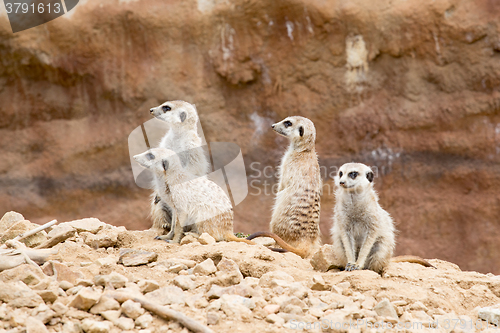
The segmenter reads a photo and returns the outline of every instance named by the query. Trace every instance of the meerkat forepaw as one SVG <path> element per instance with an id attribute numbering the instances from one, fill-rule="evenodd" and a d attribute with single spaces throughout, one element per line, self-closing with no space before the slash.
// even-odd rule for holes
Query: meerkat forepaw
<path id="1" fill-rule="evenodd" d="M 360 269 L 358 265 L 356 264 L 348 263 L 345 268 L 345 271 L 351 271 L 358 270 Z"/>

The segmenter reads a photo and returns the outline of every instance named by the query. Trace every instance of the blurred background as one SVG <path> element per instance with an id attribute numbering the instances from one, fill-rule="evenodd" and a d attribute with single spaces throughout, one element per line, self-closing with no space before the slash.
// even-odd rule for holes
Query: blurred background
<path id="1" fill-rule="evenodd" d="M 273 199 L 269 186 L 276 182 L 269 169 L 277 166 L 288 142 L 269 129 L 271 124 L 293 114 L 310 118 L 317 128 L 317 150 L 325 184 L 321 215 L 324 242 L 330 242 L 329 232 L 334 201 L 331 172 L 345 162 L 358 161 L 378 168 L 375 184 L 382 206 L 392 214 L 398 226 L 397 254 L 411 254 L 452 261 L 465 270 L 500 273 L 500 0 L 293 0 L 271 1 L 249 0 L 82 0 L 71 12 L 46 24 L 13 35 L 4 7 L 0 5 L 0 215 L 13 209 L 32 221 L 42 223 L 56 217 L 60 222 L 94 216 L 105 222 L 137 230 L 149 228 L 149 191 L 134 184 L 126 140 L 133 129 L 150 119 L 149 109 L 167 100 L 180 99 L 196 104 L 207 142 L 236 142 L 242 149 L 250 187 L 248 197 L 235 208 L 235 231 L 248 233 L 268 229 Z"/>

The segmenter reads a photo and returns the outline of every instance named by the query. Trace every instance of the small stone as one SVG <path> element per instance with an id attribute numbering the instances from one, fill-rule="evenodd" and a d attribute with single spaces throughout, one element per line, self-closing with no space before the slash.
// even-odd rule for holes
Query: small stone
<path id="1" fill-rule="evenodd" d="M 140 280 L 137 284 L 143 294 L 153 291 L 159 288 L 160 287 L 158 282 L 154 280 Z"/>
<path id="2" fill-rule="evenodd" d="M 128 317 L 135 320 L 136 319 L 145 313 L 145 311 L 142 307 L 140 303 L 135 302 L 131 300 L 126 300 L 121 306 L 122 312 Z"/>
<path id="3" fill-rule="evenodd" d="M 422 303 L 423 302 L 417 301 L 410 306 L 410 310 L 415 311 L 422 311 L 426 312 L 428 311 L 427 307 Z"/>
<path id="4" fill-rule="evenodd" d="M 75 221 L 61 223 L 60 222 L 59 227 L 64 226 L 69 226 L 75 228 L 78 233 L 83 232 L 88 232 L 94 234 L 98 232 L 106 226 L 106 223 L 104 223 L 100 221 L 96 218 L 83 218 L 85 219 L 73 220 Z"/>
<path id="5" fill-rule="evenodd" d="M 33 317 L 28 317 L 26 321 L 26 333 L 47 333 L 49 332 L 46 327 L 44 323 L 38 319 Z"/>
<path id="6" fill-rule="evenodd" d="M 152 252 L 137 250 L 122 248 L 120 251 L 118 264 L 119 263 L 125 266 L 135 266 L 144 265 L 157 260 L 159 254 Z"/>
<path id="7" fill-rule="evenodd" d="M 34 317 L 39 320 L 44 324 L 46 324 L 50 322 L 56 314 L 53 310 L 51 310 L 48 306 L 44 304 L 40 304 L 39 306 L 32 311 L 31 316 Z"/>
<path id="8" fill-rule="evenodd" d="M 280 308 L 280 306 L 276 304 L 269 304 L 264 307 L 264 310 L 269 314 L 275 314 L 279 312 Z"/>
<path id="9" fill-rule="evenodd" d="M 41 273 L 39 269 L 37 269 L 33 266 L 28 264 L 24 264 L 19 266 L 6 270 L 0 273 L 0 281 L 6 282 L 17 281 L 22 281 L 27 285 L 31 285 L 33 286 L 39 284 L 43 279 L 48 278 Z"/>
<path id="10" fill-rule="evenodd" d="M 53 303 L 51 307 L 54 312 L 55 312 L 57 316 L 62 316 L 68 311 L 68 307 L 62 303 L 58 301 L 57 301 Z"/>
<path id="11" fill-rule="evenodd" d="M 0 301 L 7 303 L 14 307 L 35 307 L 43 303 L 43 299 L 22 282 L 18 281 L 19 282 L 14 282 L 6 283 L 0 282 Z"/>
<path id="12" fill-rule="evenodd" d="M 326 283 L 321 275 L 313 275 L 312 280 L 311 290 L 322 291 L 330 290 L 332 286 Z"/>
<path id="13" fill-rule="evenodd" d="M 361 306 L 363 309 L 372 310 L 377 303 L 375 298 L 371 296 L 368 296 L 361 304 Z M 394 306 L 394 303 L 393 304 Z"/>
<path id="14" fill-rule="evenodd" d="M 197 285 L 196 282 L 193 281 L 193 277 L 191 276 L 177 276 L 177 277 L 173 279 L 173 284 L 183 289 L 184 290 L 188 290 L 195 289 Z"/>
<path id="15" fill-rule="evenodd" d="M 111 266 L 117 264 L 118 260 L 118 258 L 119 257 L 112 255 L 102 258 L 99 258 L 94 261 L 94 265 L 95 264 L 98 266 L 104 267 L 107 266 Z"/>
<path id="16" fill-rule="evenodd" d="M 110 321 L 114 323 L 118 321 L 120 318 L 121 314 L 121 310 L 109 310 L 101 313 L 100 314 L 103 318 Z"/>
<path id="17" fill-rule="evenodd" d="M 255 243 L 266 247 L 275 246 L 276 244 L 275 240 L 273 238 L 269 237 L 261 237 L 251 240 Z"/>
<path id="18" fill-rule="evenodd" d="M 104 229 L 100 231 L 95 235 L 91 234 L 85 238 L 85 244 L 95 249 L 100 248 L 104 248 L 113 247 L 117 244 L 119 232 L 118 228 L 112 228 L 108 229 Z"/>
<path id="19" fill-rule="evenodd" d="M 219 315 L 215 312 L 208 312 L 207 315 L 207 325 L 216 325 L 218 324 L 220 319 Z"/>
<path id="20" fill-rule="evenodd" d="M 113 272 L 108 275 L 109 279 L 109 283 L 116 289 L 125 287 L 127 283 L 128 282 L 129 282 L 128 278 L 116 272 Z"/>
<path id="21" fill-rule="evenodd" d="M 124 317 L 120 317 L 116 322 L 113 322 L 116 326 L 122 330 L 129 331 L 127 330 L 131 330 L 135 327 L 135 323 L 133 319 Z"/>
<path id="22" fill-rule="evenodd" d="M 379 316 L 386 317 L 398 318 L 396 311 L 393 305 L 389 301 L 386 297 L 373 308 L 373 309 Z"/>
<path id="23" fill-rule="evenodd" d="M 57 225 L 52 228 L 52 230 L 47 234 L 47 239 L 44 243 L 40 245 L 40 248 L 50 248 L 58 244 L 75 235 L 76 231 L 74 228 L 68 225 Z"/>
<path id="24" fill-rule="evenodd" d="M 65 291 L 69 289 L 74 287 L 74 285 L 68 281 L 67 281 L 64 280 L 59 282 L 59 288 L 63 289 Z"/>
<path id="25" fill-rule="evenodd" d="M 6 230 L 8 229 L 14 224 L 25 219 L 22 214 L 19 213 L 14 211 L 10 211 L 6 213 L 5 213 L 1 219 L 0 222 L 0 233 L 2 233 Z"/>
<path id="26" fill-rule="evenodd" d="M 199 236 L 198 241 L 203 245 L 208 245 L 216 243 L 215 239 L 207 233 L 203 233 Z"/>
<path id="27" fill-rule="evenodd" d="M 76 282 L 76 286 L 90 287 L 94 285 L 94 284 L 91 280 L 83 279 L 77 279 Z"/>
<path id="28" fill-rule="evenodd" d="M 478 313 L 478 317 L 483 320 L 488 321 L 486 322 L 492 323 L 497 322 L 495 323 L 500 323 L 500 309 L 495 307 L 482 307 L 484 308 L 479 308 Z"/>
<path id="29" fill-rule="evenodd" d="M 63 333 L 81 333 L 82 331 L 82 330 L 79 323 L 77 323 L 70 321 L 65 321 L 62 330 Z"/>
<path id="30" fill-rule="evenodd" d="M 238 284 L 243 280 L 243 276 L 240 271 L 238 265 L 233 260 L 223 257 L 220 261 L 217 266 L 216 278 L 211 282 L 222 286 L 229 286 Z"/>
<path id="31" fill-rule="evenodd" d="M 45 263 L 42 267 L 43 272 L 48 276 L 52 276 L 57 275 L 57 281 L 67 281 L 74 285 L 76 284 L 76 279 L 85 279 L 85 276 L 79 271 L 75 271 L 70 269 L 67 265 L 54 261 L 50 261 Z"/>
<path id="32" fill-rule="evenodd" d="M 259 283 L 260 288 L 261 287 L 267 287 L 267 288 L 271 287 L 271 281 L 274 280 L 282 280 L 290 282 L 294 282 L 294 278 L 285 272 L 276 270 L 277 271 L 272 271 L 265 274 L 261 276 Z"/>
<path id="33" fill-rule="evenodd" d="M 209 275 L 216 272 L 218 270 L 217 269 L 212 259 L 209 258 L 204 261 L 198 264 L 194 267 L 193 272 L 194 274 L 205 275 Z"/>
<path id="34" fill-rule="evenodd" d="M 37 290 L 35 291 L 43 300 L 43 301 L 47 303 L 48 302 L 52 303 L 56 301 L 58 297 L 58 295 L 56 291 L 52 290 Z"/>
<path id="35" fill-rule="evenodd" d="M 104 322 L 93 320 L 88 318 L 83 320 L 81 326 L 84 332 L 87 333 L 109 333 L 111 329 L 112 325 L 110 322 L 106 322 L 105 320 Z"/>
<path id="36" fill-rule="evenodd" d="M 198 239 L 197 239 L 193 236 L 189 234 L 182 238 L 180 245 L 184 245 L 192 243 L 198 243 Z"/>
<path id="37" fill-rule="evenodd" d="M 228 317 L 233 318 L 237 320 L 249 321 L 252 317 L 251 309 L 255 308 L 255 303 L 250 299 L 235 295 L 223 295 L 220 300 L 221 300 L 221 309 Z"/>
<path id="38" fill-rule="evenodd" d="M 22 220 L 17 222 L 16 222 L 10 226 L 7 230 L 0 234 L 0 243 L 4 243 L 8 240 L 12 239 L 40 226 L 27 220 Z M 29 247 L 34 247 L 39 245 L 46 241 L 47 237 L 46 236 L 46 232 L 42 231 L 21 240 L 22 243 Z"/>
<path id="39" fill-rule="evenodd" d="M 186 265 L 182 264 L 175 264 L 177 265 L 173 265 L 168 268 L 167 271 L 171 273 L 178 273 L 184 270 L 186 270 L 189 268 Z"/>
<path id="40" fill-rule="evenodd" d="M 316 271 L 325 272 L 331 267 L 335 265 L 335 256 L 333 250 L 333 245 L 326 244 L 321 247 L 311 258 L 310 263 Z"/>
<path id="41" fill-rule="evenodd" d="M 94 290 L 90 288 L 82 288 L 70 302 L 69 302 L 68 306 L 76 308 L 80 310 L 86 311 L 90 309 L 94 305 L 98 302 L 101 296 L 101 292 Z"/>
<path id="42" fill-rule="evenodd" d="M 158 265 L 160 265 L 168 267 L 175 265 L 179 265 L 179 264 L 187 266 L 187 268 L 194 268 L 192 267 L 196 266 L 197 262 L 193 260 L 188 259 L 172 258 L 171 258 L 164 261 L 158 263 Z"/>
<path id="43" fill-rule="evenodd" d="M 432 317 L 431 317 L 426 313 L 423 311 L 415 311 L 411 313 L 415 321 L 420 322 L 425 326 L 428 327 L 432 321 Z"/>
<path id="44" fill-rule="evenodd" d="M 280 327 L 284 325 L 285 321 L 284 319 L 279 316 L 275 314 L 271 314 L 267 316 L 265 320 L 270 323 L 275 324 Z"/>
<path id="45" fill-rule="evenodd" d="M 147 328 L 153 321 L 153 319 L 152 315 L 148 313 L 144 313 L 144 314 L 135 319 L 135 325 L 143 329 Z"/>
<path id="46" fill-rule="evenodd" d="M 103 312 L 111 310 L 119 310 L 120 308 L 120 304 L 113 298 L 106 295 L 102 295 L 99 300 L 97 304 L 96 304 L 90 309 L 90 313 L 96 314 L 100 314 Z"/>
<path id="47" fill-rule="evenodd" d="M 145 294 L 145 297 L 152 301 L 156 302 L 161 305 L 179 304 L 184 305 L 186 301 L 185 295 L 181 288 L 174 286 L 167 286 Z"/>

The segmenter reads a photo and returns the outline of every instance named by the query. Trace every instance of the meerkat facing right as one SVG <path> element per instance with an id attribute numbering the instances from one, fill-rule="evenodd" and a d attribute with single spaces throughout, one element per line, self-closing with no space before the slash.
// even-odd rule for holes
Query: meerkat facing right
<path id="1" fill-rule="evenodd" d="M 176 101 L 168 101 L 155 108 L 150 108 L 150 113 L 158 119 L 168 123 L 170 127 L 169 131 L 163 136 L 159 144 L 160 147 L 172 150 L 178 154 L 181 160 L 182 166 L 190 173 L 196 176 L 202 176 L 207 175 L 210 171 L 210 165 L 207 157 L 202 145 L 202 140 L 197 132 L 199 119 L 195 106 L 187 102 L 178 100 Z M 156 183 L 153 183 L 153 192 L 151 196 L 151 211 L 150 215 L 153 222 L 152 229 L 161 235 L 171 228 L 171 218 L 172 212 L 171 203 L 161 199 L 156 187 Z"/>
<path id="2" fill-rule="evenodd" d="M 320 199 L 322 183 L 317 155 L 315 149 L 316 130 L 312 121 L 306 118 L 298 116 L 292 116 L 272 125 L 273 130 L 290 140 L 290 145 L 282 159 L 280 169 L 279 184 L 271 219 L 270 226 L 271 233 L 265 232 L 257 232 L 246 238 L 251 239 L 262 236 L 271 237 L 284 249 L 305 258 L 311 256 L 321 245 L 321 236 L 319 227 L 320 213 Z"/>
<path id="3" fill-rule="evenodd" d="M 395 246 L 395 230 L 394 223 L 390 215 L 378 204 L 378 197 L 373 187 L 374 172 L 367 166 L 360 163 L 348 163 L 341 166 L 338 175 L 334 177 L 337 188 L 335 193 L 336 201 L 331 232 L 333 244 L 333 251 L 340 267 L 345 267 L 346 271 L 361 269 L 369 269 L 381 274 L 391 261 L 398 262 L 409 262 L 418 263 L 427 267 L 434 267 L 429 263 L 420 257 L 412 256 L 403 256 L 392 258 Z"/>

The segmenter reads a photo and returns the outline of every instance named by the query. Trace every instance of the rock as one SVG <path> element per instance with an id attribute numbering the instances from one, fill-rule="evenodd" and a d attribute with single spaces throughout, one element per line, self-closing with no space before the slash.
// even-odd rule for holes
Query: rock
<path id="1" fill-rule="evenodd" d="M 103 312 L 113 310 L 119 310 L 120 308 L 120 304 L 116 300 L 111 297 L 107 296 L 105 294 L 100 297 L 99 301 L 95 305 L 91 307 L 90 312 L 91 313 L 96 314 L 100 314 Z"/>
<path id="2" fill-rule="evenodd" d="M 26 333 L 47 333 L 49 332 L 46 327 L 44 323 L 38 319 L 32 317 L 28 317 L 26 321 Z"/>
<path id="3" fill-rule="evenodd" d="M 59 282 L 59 288 L 64 289 L 62 290 L 67 290 L 74 287 L 74 286 L 71 282 L 64 280 Z"/>
<path id="4" fill-rule="evenodd" d="M 178 304 L 185 305 L 186 299 L 184 292 L 179 287 L 173 286 L 166 286 L 168 287 L 163 287 L 151 292 L 145 294 L 145 297 L 161 305 Z"/>
<path id="5" fill-rule="evenodd" d="M 36 318 L 36 319 L 41 321 L 44 325 L 50 322 L 52 318 L 56 316 L 56 312 L 51 309 L 45 304 L 42 303 L 36 308 L 32 310 L 31 316 Z"/>
<path id="6" fill-rule="evenodd" d="M 36 290 L 35 292 L 42 298 L 44 302 L 54 303 L 57 299 L 58 297 L 58 293 L 54 290 Z"/>
<path id="7" fill-rule="evenodd" d="M 158 262 L 158 265 L 162 265 L 168 267 L 175 265 L 184 265 L 188 268 L 192 268 L 196 266 L 197 262 L 193 260 L 176 258 L 171 258 L 161 262 Z"/>
<path id="8" fill-rule="evenodd" d="M 120 317 L 116 322 L 113 322 L 116 326 L 122 330 L 129 331 L 127 330 L 131 330 L 135 327 L 135 323 L 133 319 L 124 317 Z"/>
<path id="9" fill-rule="evenodd" d="M 118 257 L 113 255 L 111 255 L 106 257 L 97 259 L 93 262 L 98 266 L 110 266 L 114 265 L 118 263 Z"/>
<path id="10" fill-rule="evenodd" d="M 410 305 L 410 310 L 415 311 L 423 311 L 425 312 L 429 310 L 427 308 L 422 302 L 418 301 Z"/>
<path id="11" fill-rule="evenodd" d="M 75 235 L 76 231 L 74 228 L 68 225 L 57 225 L 52 228 L 52 229 L 47 235 L 47 240 L 38 247 L 43 248 L 50 248 L 58 244 Z"/>
<path id="12" fill-rule="evenodd" d="M 279 280 L 275 279 L 270 281 L 270 287 L 272 288 L 279 287 L 288 289 L 289 290 L 289 294 L 297 297 L 300 299 L 304 299 L 308 294 L 310 290 L 304 286 L 301 282 L 291 282 L 283 280 Z"/>
<path id="13" fill-rule="evenodd" d="M 198 241 L 201 243 L 199 244 L 206 245 L 215 244 L 216 242 L 214 238 L 207 233 L 203 233 L 199 236 Z"/>
<path id="14" fill-rule="evenodd" d="M 91 234 L 85 238 L 85 244 L 95 249 L 103 247 L 113 247 L 117 244 L 119 232 L 118 228 L 107 228 L 100 231 L 95 235 Z"/>
<path id="15" fill-rule="evenodd" d="M 243 280 L 243 276 L 240 271 L 238 265 L 232 260 L 224 257 L 218 262 L 216 276 L 212 281 L 212 283 L 217 284 L 223 286 L 229 286 L 233 285 L 238 284 Z"/>
<path id="16" fill-rule="evenodd" d="M 109 310 L 101 313 L 101 316 L 105 319 L 110 321 L 113 323 L 119 321 L 121 314 L 121 310 Z"/>
<path id="17" fill-rule="evenodd" d="M 393 305 L 389 301 L 386 297 L 376 305 L 373 309 L 379 316 L 387 317 L 398 318 L 396 311 Z"/>
<path id="18" fill-rule="evenodd" d="M 0 235 L 0 243 L 4 243 L 8 240 L 12 239 L 40 226 L 27 220 L 22 220 L 14 223 L 6 230 Z M 35 247 L 41 244 L 46 241 L 47 237 L 46 238 L 46 232 L 42 231 L 28 237 L 20 241 L 29 247 Z"/>
<path id="19" fill-rule="evenodd" d="M 145 313 L 145 311 L 142 307 L 140 303 L 135 302 L 131 300 L 126 300 L 121 306 L 122 312 L 128 317 L 135 320 L 136 319 Z"/>
<path id="20" fill-rule="evenodd" d="M 55 312 L 57 316 L 62 316 L 68 311 L 68 307 L 62 303 L 58 301 L 57 301 L 53 303 L 51 307 L 54 312 Z"/>
<path id="21" fill-rule="evenodd" d="M 209 258 L 202 262 L 198 264 L 194 267 L 193 272 L 194 274 L 205 275 L 209 275 L 214 273 L 218 270 L 217 269 L 212 259 Z"/>
<path id="22" fill-rule="evenodd" d="M 265 275 L 262 275 L 259 282 L 259 286 L 262 287 L 267 287 L 267 288 L 271 287 L 271 281 L 274 280 L 281 280 L 290 282 L 294 282 L 294 278 L 288 274 L 282 271 L 276 270 L 277 271 L 273 271 L 263 274 Z"/>
<path id="23" fill-rule="evenodd" d="M 207 325 L 216 325 L 218 324 L 220 319 L 219 315 L 215 312 L 208 312 L 207 315 Z"/>
<path id="24" fill-rule="evenodd" d="M 2 233 L 9 229 L 11 226 L 17 222 L 25 220 L 22 214 L 18 213 L 14 211 L 10 211 L 6 213 L 5 213 L 1 219 L 0 220 L 0 233 Z"/>
<path id="25" fill-rule="evenodd" d="M 500 309 L 496 307 L 483 307 L 478 310 L 478 317 L 481 319 L 486 321 L 490 323 L 500 323 Z"/>
<path id="26" fill-rule="evenodd" d="M 143 329 L 147 328 L 153 321 L 153 319 L 152 315 L 148 313 L 144 313 L 144 314 L 135 319 L 135 325 Z"/>
<path id="27" fill-rule="evenodd" d="M 253 297 L 257 296 L 257 292 L 252 288 L 244 284 L 234 285 L 236 286 L 225 287 L 221 287 L 217 285 L 212 285 L 211 288 L 205 296 L 210 299 L 219 298 L 224 294 L 237 295 L 244 297 Z"/>
<path id="28" fill-rule="evenodd" d="M 294 296 L 290 296 L 292 297 L 287 297 L 279 304 L 281 309 L 285 309 L 287 306 L 291 305 L 299 307 L 301 310 L 301 315 L 303 310 L 304 311 L 308 309 L 308 307 L 303 301 L 298 298 Z"/>
<path id="29" fill-rule="evenodd" d="M 100 221 L 96 218 L 83 218 L 85 219 L 73 220 L 75 221 L 60 223 L 59 226 L 62 227 L 69 226 L 74 228 L 78 233 L 83 232 L 88 232 L 94 234 L 98 233 L 98 232 L 106 226 L 106 223 L 104 223 Z"/>
<path id="30" fill-rule="evenodd" d="M 66 265 L 58 262 L 50 261 L 45 263 L 42 267 L 43 272 L 49 276 L 57 275 L 57 281 L 67 281 L 74 285 L 76 284 L 76 279 L 85 279 L 85 276 L 80 271 L 76 271 L 71 269 Z"/>
<path id="31" fill-rule="evenodd" d="M 335 264 L 335 256 L 333 250 L 333 246 L 329 244 L 325 244 L 315 253 L 310 260 L 310 262 L 314 269 L 321 272 L 325 272 L 331 267 Z"/>
<path id="32" fill-rule="evenodd" d="M 322 291 L 329 290 L 333 287 L 332 286 L 326 283 L 321 275 L 313 275 L 312 279 L 312 283 L 310 288 L 311 290 Z"/>
<path id="33" fill-rule="evenodd" d="M 251 310 L 252 310 L 256 307 L 255 303 L 253 299 L 240 296 L 236 295 L 223 295 L 220 300 L 221 300 L 221 306 L 225 304 L 229 306 L 240 304 L 246 307 Z"/>
<path id="34" fill-rule="evenodd" d="M 193 281 L 193 277 L 191 276 L 177 276 L 177 277 L 173 279 L 173 284 L 183 289 L 184 290 L 188 290 L 195 289 L 197 286 L 196 282 Z"/>
<path id="35" fill-rule="evenodd" d="M 265 320 L 270 323 L 275 324 L 280 327 L 284 325 L 285 321 L 284 319 L 279 316 L 275 314 L 271 314 L 267 316 Z"/>
<path id="36" fill-rule="evenodd" d="M 28 285 L 34 285 L 38 284 L 47 277 L 41 273 L 39 268 L 38 269 L 32 265 L 27 264 L 23 264 L 14 268 L 3 271 L 0 274 L 0 281 L 6 282 L 15 281 L 21 281 Z"/>
<path id="37" fill-rule="evenodd" d="M 426 313 L 424 311 L 418 310 L 420 311 L 415 311 L 411 313 L 411 314 L 415 321 L 422 323 L 425 327 L 429 327 L 432 321 L 432 317 L 431 317 Z"/>
<path id="38" fill-rule="evenodd" d="M 0 301 L 7 303 L 11 306 L 16 307 L 35 307 L 43 303 L 43 299 L 22 282 L 18 281 L 19 282 L 12 282 L 8 283 L 0 282 Z"/>
<path id="39" fill-rule="evenodd" d="M 269 304 L 264 307 L 264 310 L 269 314 L 273 314 L 278 313 L 280 309 L 280 305 L 274 304 Z"/>
<path id="40" fill-rule="evenodd" d="M 274 246 L 276 245 L 276 243 L 274 239 L 269 237 L 259 237 L 252 240 L 252 241 L 257 244 L 260 245 L 267 247 Z"/>
<path id="41" fill-rule="evenodd" d="M 184 245 L 192 243 L 198 243 L 198 239 L 193 236 L 189 234 L 185 236 L 181 239 L 180 245 Z"/>
<path id="42" fill-rule="evenodd" d="M 63 328 L 62 331 L 64 333 L 81 333 L 82 331 L 80 324 L 81 323 L 77 323 L 67 320 L 69 321 L 64 322 Z"/>
<path id="43" fill-rule="evenodd" d="M 238 320 L 248 321 L 252 318 L 252 314 L 251 309 L 255 308 L 254 302 L 250 299 L 235 295 L 223 295 L 220 300 L 221 300 L 221 310 L 229 317 Z"/>
<path id="44" fill-rule="evenodd" d="M 68 306 L 73 307 L 80 310 L 87 311 L 99 301 L 101 296 L 101 292 L 91 289 L 93 288 L 82 288 L 76 295 L 69 303 Z"/>
<path id="45" fill-rule="evenodd" d="M 138 282 L 138 286 L 143 294 L 148 293 L 155 290 L 159 288 L 159 284 L 157 281 L 153 280 L 141 280 Z"/>
<path id="46" fill-rule="evenodd" d="M 111 329 L 112 326 L 110 322 L 106 322 L 106 321 L 102 322 L 87 318 L 83 320 L 81 326 L 84 332 L 87 333 L 109 333 Z"/>
<path id="47" fill-rule="evenodd" d="M 109 281 L 110 284 L 116 289 L 125 287 L 127 282 L 128 282 L 128 278 L 116 272 L 113 272 L 108 275 Z"/>
<path id="48" fill-rule="evenodd" d="M 120 263 L 126 266 L 135 266 L 144 265 L 157 260 L 158 255 L 157 253 L 137 250 L 122 248 L 120 251 L 120 255 L 118 263 Z"/>

